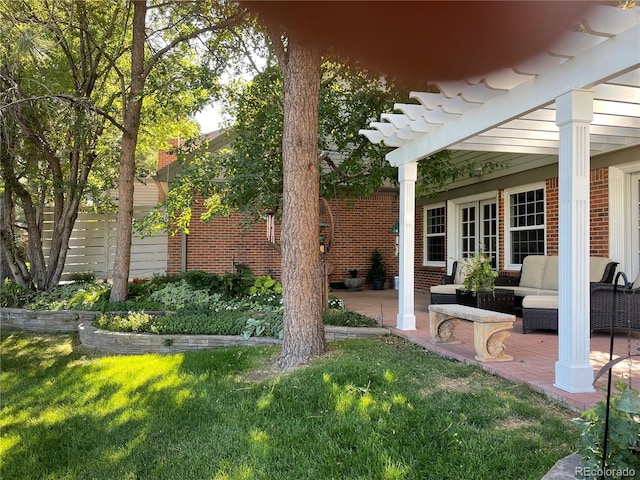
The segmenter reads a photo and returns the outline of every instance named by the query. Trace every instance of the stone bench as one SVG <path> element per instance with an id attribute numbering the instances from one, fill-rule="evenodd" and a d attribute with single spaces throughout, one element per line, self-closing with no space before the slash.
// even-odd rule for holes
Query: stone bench
<path id="1" fill-rule="evenodd" d="M 515 320 L 515 315 L 495 312 L 457 304 L 444 304 L 440 305 L 429 305 L 430 332 L 431 336 L 430 343 L 435 344 L 457 344 L 462 343 L 453 336 L 456 325 L 462 320 L 472 321 L 474 325 L 474 342 L 476 353 L 475 359 L 482 362 L 512 361 L 513 357 L 504 353 L 504 342 L 509 336 Z"/>

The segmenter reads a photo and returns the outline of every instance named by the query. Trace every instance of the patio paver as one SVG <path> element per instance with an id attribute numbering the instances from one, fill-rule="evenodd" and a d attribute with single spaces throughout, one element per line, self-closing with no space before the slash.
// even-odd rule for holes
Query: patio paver
<path id="1" fill-rule="evenodd" d="M 605 399 L 603 388 L 606 384 L 606 374 L 599 380 L 594 393 L 571 394 L 553 386 L 555 375 L 554 367 L 558 353 L 558 336 L 553 332 L 534 332 L 523 335 L 520 317 L 516 321 L 507 345 L 507 354 L 514 356 L 514 361 L 485 364 L 475 360 L 475 352 L 473 340 L 473 324 L 469 322 L 462 322 L 456 328 L 456 336 L 463 343 L 455 345 L 435 345 L 430 342 L 428 307 L 430 300 L 429 294 L 422 291 L 415 291 L 416 331 L 402 331 L 395 328 L 397 312 L 397 290 L 388 289 L 379 291 L 365 290 L 358 292 L 335 290 L 331 294 L 344 300 L 346 308 L 380 320 L 395 334 L 442 356 L 466 363 L 475 365 L 486 371 L 511 381 L 527 383 L 531 388 L 542 393 L 575 411 L 582 411 Z M 609 332 L 595 332 L 591 338 L 591 363 L 596 370 L 608 362 L 609 348 Z M 627 355 L 627 336 L 624 331 L 616 335 L 614 346 L 614 355 Z M 629 372 L 629 362 L 622 362 L 614 368 L 614 381 L 626 378 Z M 634 385 L 640 385 L 640 361 L 633 361 L 631 374 Z M 640 345 L 640 335 L 632 331 L 631 348 L 634 352 Z"/>

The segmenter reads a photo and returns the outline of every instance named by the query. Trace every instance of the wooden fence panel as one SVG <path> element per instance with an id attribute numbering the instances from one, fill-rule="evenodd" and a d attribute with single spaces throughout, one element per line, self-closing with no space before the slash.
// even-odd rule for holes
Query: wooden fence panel
<path id="1" fill-rule="evenodd" d="M 72 274 L 79 273 L 91 272 L 99 279 L 111 279 L 113 274 L 113 268 L 116 252 L 116 213 L 109 213 L 97 214 L 90 212 L 80 212 L 70 239 L 62 280 L 69 280 Z M 132 251 L 130 269 L 130 278 L 146 278 L 156 275 L 165 275 L 167 270 L 168 240 L 166 233 L 159 232 L 151 236 L 143 238 L 134 233 L 132 240 Z M 43 243 L 46 256 L 50 247 L 53 230 L 53 212 L 46 212 L 43 227 Z M 134 218 L 141 218 L 151 207 L 134 207 Z"/>

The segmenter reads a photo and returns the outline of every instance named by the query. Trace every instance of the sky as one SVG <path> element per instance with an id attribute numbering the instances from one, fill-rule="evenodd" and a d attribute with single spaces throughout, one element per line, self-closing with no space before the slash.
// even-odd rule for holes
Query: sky
<path id="1" fill-rule="evenodd" d="M 201 133 L 208 133 L 217 130 L 221 128 L 221 110 L 220 105 L 212 104 L 203 110 L 196 114 L 195 118 L 199 125 L 200 125 Z"/>

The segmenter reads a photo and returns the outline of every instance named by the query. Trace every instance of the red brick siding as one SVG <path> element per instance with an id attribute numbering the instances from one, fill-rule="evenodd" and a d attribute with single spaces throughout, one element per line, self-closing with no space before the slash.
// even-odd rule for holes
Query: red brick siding
<path id="1" fill-rule="evenodd" d="M 376 193 L 366 199 L 350 200 L 335 200 L 330 203 L 334 217 L 335 237 L 327 258 L 332 267 L 330 281 L 338 281 L 347 276 L 349 269 L 359 269 L 359 276 L 365 276 L 372 250 L 378 247 L 387 266 L 388 276 L 398 275 L 398 259 L 395 255 L 395 235 L 388 232 L 398 218 L 399 207 L 397 193 Z M 217 273 L 233 271 L 234 262 L 245 264 L 256 274 L 269 274 L 280 277 L 280 255 L 266 239 L 266 224 L 258 221 L 251 229 L 242 229 L 239 224 L 245 219 L 239 214 L 235 213 L 227 217 L 214 218 L 209 224 L 198 221 L 203 207 L 198 203 L 193 210 L 193 217 L 186 240 L 187 252 L 186 270 L 197 269 Z M 169 238 L 169 250 L 168 269 L 170 273 L 181 271 L 181 234 Z M 280 228 L 276 225 L 276 239 L 280 239 Z"/>
<path id="2" fill-rule="evenodd" d="M 556 178 L 548 179 L 545 186 L 545 201 L 546 233 L 546 251 L 547 255 L 558 255 L 558 227 L 559 205 L 559 182 L 557 176 Z"/>
<path id="3" fill-rule="evenodd" d="M 158 170 L 175 161 L 177 157 L 171 150 L 170 152 L 164 151 L 158 151 Z M 174 148 L 178 146 L 179 140 L 177 139 L 170 139 L 169 144 Z"/>
<path id="4" fill-rule="evenodd" d="M 387 266 L 388 277 L 398 275 L 398 259 L 395 255 L 395 236 L 389 232 L 399 215 L 398 198 L 396 192 L 380 192 L 367 198 L 354 200 L 335 200 L 330 203 L 334 215 L 335 237 L 328 259 L 331 265 L 330 281 L 338 281 L 348 275 L 348 269 L 359 269 L 359 276 L 365 276 L 372 250 L 378 247 Z M 217 273 L 232 271 L 234 262 L 246 264 L 256 274 L 269 274 L 280 277 L 280 255 L 266 239 L 266 225 L 260 221 L 250 229 L 242 229 L 239 224 L 245 219 L 237 213 L 225 218 L 215 218 L 209 223 L 204 224 L 198 220 L 203 208 L 198 204 L 194 208 L 190 232 L 186 239 L 187 255 L 187 270 L 199 269 Z M 608 256 L 608 170 L 603 168 L 591 171 L 591 256 Z M 419 289 L 427 289 L 432 285 L 440 283 L 444 268 L 423 266 L 424 208 L 417 206 L 415 229 L 415 286 Z M 546 181 L 546 215 L 547 255 L 558 255 L 558 178 L 553 178 Z M 181 234 L 169 238 L 168 272 L 173 273 L 181 270 Z M 500 265 L 505 265 L 505 249 L 503 233 L 506 219 L 504 190 L 498 192 L 498 208 Z M 280 230 L 276 226 L 276 238 L 280 239 Z"/>
<path id="5" fill-rule="evenodd" d="M 590 229 L 591 233 L 590 242 L 590 256 L 596 256 L 609 257 L 609 189 L 608 168 L 602 168 L 591 171 L 590 182 Z"/>
<path id="6" fill-rule="evenodd" d="M 608 198 L 609 194 L 608 183 L 608 168 L 603 168 L 590 171 L 590 256 L 609 257 L 609 247 L 608 240 L 609 234 L 608 211 Z M 546 181 L 546 227 L 547 255 L 558 255 L 558 238 L 559 182 L 557 177 Z"/>

